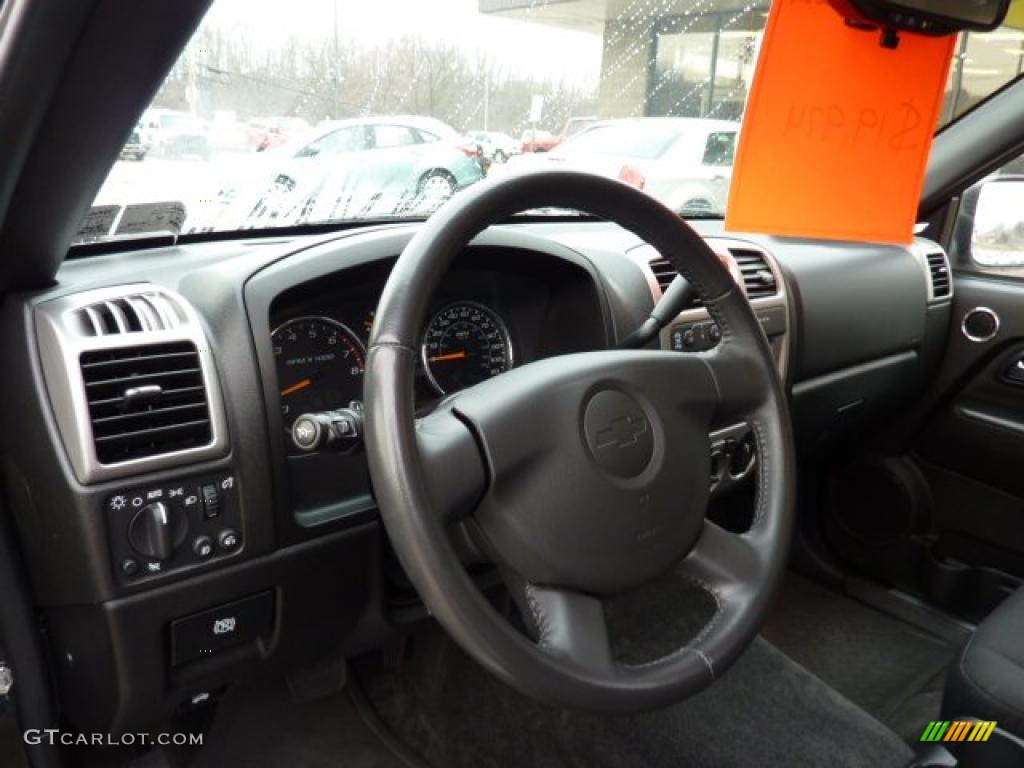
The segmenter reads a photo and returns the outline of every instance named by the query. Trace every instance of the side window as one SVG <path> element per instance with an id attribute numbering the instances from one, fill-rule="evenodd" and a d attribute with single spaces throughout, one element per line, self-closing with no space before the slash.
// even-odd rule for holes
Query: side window
<path id="1" fill-rule="evenodd" d="M 720 166 L 733 166 L 736 138 L 736 132 L 717 132 L 709 135 L 706 144 L 703 159 L 703 165 Z"/>
<path id="2" fill-rule="evenodd" d="M 960 262 L 970 261 L 987 271 L 1007 272 L 1024 278 L 1024 155 L 1011 161 L 997 171 L 963 193 L 952 245 L 953 257 Z"/>
<path id="3" fill-rule="evenodd" d="M 437 135 L 422 129 L 416 129 L 416 133 L 418 134 L 419 138 L 422 143 L 429 143 L 438 141 L 440 139 Z"/>
<path id="4" fill-rule="evenodd" d="M 314 157 L 322 155 L 330 155 L 361 150 L 366 148 L 365 131 L 364 126 L 351 126 L 345 128 L 341 128 L 324 136 L 300 150 L 296 156 L 301 157 Z"/>
<path id="5" fill-rule="evenodd" d="M 405 146 L 417 143 L 416 138 L 411 129 L 403 126 L 387 125 L 377 125 L 373 127 L 374 135 L 374 146 L 377 148 L 389 148 Z"/>

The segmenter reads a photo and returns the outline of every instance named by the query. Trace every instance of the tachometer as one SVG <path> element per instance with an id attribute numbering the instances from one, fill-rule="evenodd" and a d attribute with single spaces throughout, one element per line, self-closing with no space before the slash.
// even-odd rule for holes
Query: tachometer
<path id="1" fill-rule="evenodd" d="M 459 302 L 442 309 L 429 323 L 425 335 L 422 354 L 427 376 L 440 394 L 448 394 L 474 385 L 508 370 L 513 364 L 512 346 L 507 329 L 499 317 L 487 307 L 473 302 Z"/>
<path id="2" fill-rule="evenodd" d="M 361 400 L 363 379 L 365 368 L 365 350 L 358 338 L 348 327 L 327 317 L 300 317 L 284 323 L 273 332 L 272 340 L 280 392 L 282 416 L 285 428 L 290 430 L 293 421 L 301 414 L 347 407 L 352 400 Z"/>

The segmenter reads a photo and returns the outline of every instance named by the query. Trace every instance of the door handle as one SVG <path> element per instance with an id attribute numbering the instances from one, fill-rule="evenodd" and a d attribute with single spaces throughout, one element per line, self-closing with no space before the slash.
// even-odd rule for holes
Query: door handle
<path id="1" fill-rule="evenodd" d="M 1010 364 L 1003 372 L 1003 379 L 1010 383 L 1018 385 L 1024 385 L 1024 357 L 1020 357 Z"/>

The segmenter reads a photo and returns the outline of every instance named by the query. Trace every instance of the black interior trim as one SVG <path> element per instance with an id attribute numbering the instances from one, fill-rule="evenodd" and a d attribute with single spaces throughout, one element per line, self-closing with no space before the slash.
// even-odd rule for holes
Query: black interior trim
<path id="1" fill-rule="evenodd" d="M 45 286 L 52 280 L 81 221 L 88 210 L 143 108 L 148 105 L 210 4 L 210 0 L 149 0 L 142 14 L 135 0 L 98 0 L 92 3 L 28 3 L 33 9 L 49 9 L 32 18 L 37 29 L 27 30 L 19 39 L 22 65 L 2 72 L 0 96 L 5 112 L 18 113 L 24 108 L 27 125 L 20 120 L 5 122 L 6 131 L 22 133 L 20 137 L 9 137 L 0 132 L 0 146 L 22 148 L 25 158 L 19 174 L 4 173 L 0 180 L 0 211 L 7 204 L 0 236 L 0 252 L 11 256 L 0 265 L 0 291 L 13 286 Z M 58 80 L 52 69 L 63 62 L 65 68 L 47 99 L 46 82 Z M 8 101 L 4 90 L 20 86 L 25 92 Z M 81 19 L 81 30 L 64 18 L 70 12 L 72 20 Z M 47 106 L 44 117 L 33 122 L 32 116 Z"/>

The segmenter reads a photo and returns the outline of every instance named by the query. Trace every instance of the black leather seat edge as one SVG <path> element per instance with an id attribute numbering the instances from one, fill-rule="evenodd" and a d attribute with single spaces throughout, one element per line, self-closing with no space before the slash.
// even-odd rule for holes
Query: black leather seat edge
<path id="1" fill-rule="evenodd" d="M 950 669 L 943 701 L 943 718 L 949 720 L 968 712 L 975 718 L 996 721 L 999 728 L 1019 738 L 1024 738 L 1024 587 L 1009 597 L 979 625 L 974 634 Z"/>

